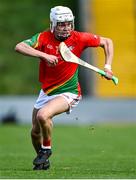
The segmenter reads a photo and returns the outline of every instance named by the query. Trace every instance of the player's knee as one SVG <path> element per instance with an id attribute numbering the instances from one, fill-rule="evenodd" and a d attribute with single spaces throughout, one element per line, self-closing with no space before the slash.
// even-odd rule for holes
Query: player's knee
<path id="1" fill-rule="evenodd" d="M 48 121 L 51 117 L 49 112 L 44 112 L 39 110 L 39 112 L 37 114 L 37 118 L 40 124 L 44 124 L 49 122 Z"/>

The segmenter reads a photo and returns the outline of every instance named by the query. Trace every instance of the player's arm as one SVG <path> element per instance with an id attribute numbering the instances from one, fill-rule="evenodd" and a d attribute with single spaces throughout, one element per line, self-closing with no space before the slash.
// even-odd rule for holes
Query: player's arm
<path id="1" fill-rule="evenodd" d="M 21 42 L 17 44 L 15 48 L 15 52 L 16 51 L 24 55 L 35 57 L 39 58 L 46 61 L 52 66 L 52 65 L 56 65 L 58 62 L 58 58 L 56 56 L 47 54 L 47 53 L 42 52 L 32 47 L 24 42 Z"/>
<path id="2" fill-rule="evenodd" d="M 113 75 L 111 67 L 112 63 L 114 49 L 113 48 L 113 44 L 112 40 L 108 38 L 100 37 L 100 46 L 104 49 L 105 59 L 105 64 L 104 69 L 107 74 L 107 79 L 111 79 L 112 75 Z"/>
<path id="3" fill-rule="evenodd" d="M 35 49 L 29 45 L 23 42 L 21 42 L 17 44 L 15 48 L 15 52 L 16 51 L 24 55 L 35 57 L 39 58 L 43 57 L 43 52 L 40 51 Z M 45 56 L 45 53 L 44 54 Z"/>

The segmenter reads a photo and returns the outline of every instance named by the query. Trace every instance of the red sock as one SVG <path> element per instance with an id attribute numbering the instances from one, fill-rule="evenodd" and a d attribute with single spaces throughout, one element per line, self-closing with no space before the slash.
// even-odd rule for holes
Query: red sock
<path id="1" fill-rule="evenodd" d="M 43 139 L 43 143 L 42 148 L 51 149 L 51 139 Z"/>

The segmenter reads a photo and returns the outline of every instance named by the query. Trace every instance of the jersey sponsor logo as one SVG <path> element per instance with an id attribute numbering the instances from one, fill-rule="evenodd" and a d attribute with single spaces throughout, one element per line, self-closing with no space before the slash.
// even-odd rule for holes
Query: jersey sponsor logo
<path id="1" fill-rule="evenodd" d="M 53 49 L 53 46 L 49 44 L 47 46 L 48 49 Z"/>

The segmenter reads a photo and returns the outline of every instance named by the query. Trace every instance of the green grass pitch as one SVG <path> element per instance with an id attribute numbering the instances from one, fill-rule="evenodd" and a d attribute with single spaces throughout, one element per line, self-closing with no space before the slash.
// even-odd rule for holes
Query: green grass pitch
<path id="1" fill-rule="evenodd" d="M 30 131 L 31 127 L 27 125 L 0 125 L 0 178 L 17 179 L 21 178 L 25 179 L 29 179 L 33 178 L 38 179 L 42 178 L 47 179 L 65 179 L 69 178 L 72 179 L 87 178 L 91 179 L 96 178 L 122 178 L 127 179 L 132 178 L 136 178 L 136 124 L 122 124 L 118 125 L 114 124 L 105 124 L 101 125 L 96 123 L 95 125 L 77 126 L 66 126 L 54 125 L 53 136 L 53 154 L 50 159 L 51 163 L 51 168 L 46 171 L 32 171 L 32 161 L 35 156 L 35 153 L 32 147 L 30 137 Z"/>

